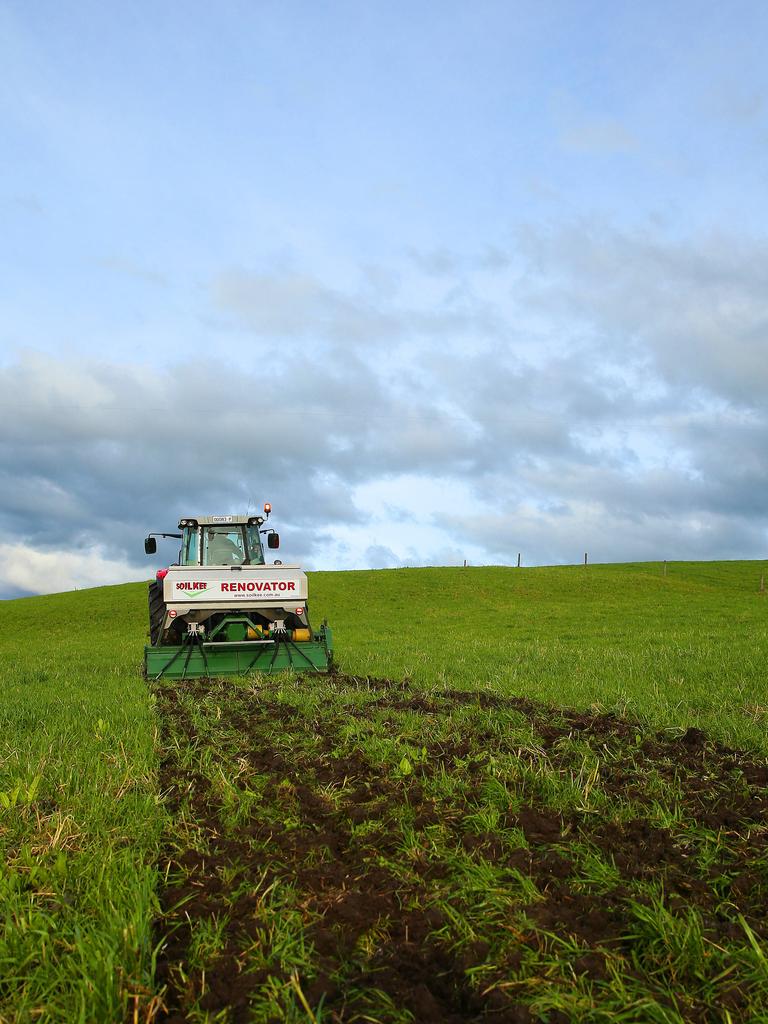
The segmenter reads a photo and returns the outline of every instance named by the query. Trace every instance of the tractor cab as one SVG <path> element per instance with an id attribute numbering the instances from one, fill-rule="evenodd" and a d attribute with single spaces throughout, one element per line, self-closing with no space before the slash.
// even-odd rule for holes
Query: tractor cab
<path id="1" fill-rule="evenodd" d="M 265 517 L 259 516 L 240 517 L 232 515 L 191 518 L 182 518 L 179 523 L 180 534 L 151 534 L 145 541 L 145 550 L 149 555 L 156 551 L 155 536 L 174 537 L 182 540 L 178 565 L 183 566 L 232 566 L 265 565 L 265 556 L 261 536 L 266 534 L 268 548 L 274 549 L 279 547 L 279 536 L 272 528 L 262 529 L 265 519 L 269 517 L 270 505 L 265 507 Z"/>
<path id="2" fill-rule="evenodd" d="M 180 566 L 218 566 L 259 565 L 265 562 L 258 524 L 243 523 L 182 525 L 182 538 Z"/>

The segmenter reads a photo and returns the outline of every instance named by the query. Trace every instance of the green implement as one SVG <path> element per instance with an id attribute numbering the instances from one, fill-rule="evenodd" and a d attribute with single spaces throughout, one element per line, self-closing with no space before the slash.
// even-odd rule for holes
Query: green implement
<path id="1" fill-rule="evenodd" d="M 145 646 L 145 676 L 151 679 L 169 678 L 180 679 L 234 675 L 242 676 L 252 672 L 269 674 L 287 670 L 302 672 L 328 672 L 332 667 L 333 657 L 331 629 L 324 623 L 311 641 L 293 641 L 287 634 L 284 639 L 278 635 L 274 639 L 236 642 L 217 641 L 207 642 L 199 634 L 187 636 L 181 645 Z"/>

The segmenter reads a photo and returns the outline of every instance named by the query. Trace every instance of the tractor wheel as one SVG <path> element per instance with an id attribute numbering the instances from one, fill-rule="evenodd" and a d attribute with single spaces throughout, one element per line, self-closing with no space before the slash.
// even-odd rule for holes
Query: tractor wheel
<path id="1" fill-rule="evenodd" d="M 162 581 L 154 581 L 149 584 L 148 592 L 150 639 L 152 646 L 158 646 L 160 642 L 165 615 L 165 603 L 163 597 L 163 585 Z"/>

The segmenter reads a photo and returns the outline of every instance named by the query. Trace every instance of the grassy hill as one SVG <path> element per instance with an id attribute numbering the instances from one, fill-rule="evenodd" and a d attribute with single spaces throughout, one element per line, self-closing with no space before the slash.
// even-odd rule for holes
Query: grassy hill
<path id="1" fill-rule="evenodd" d="M 713 1005 L 724 996 L 715 968 L 740 981 L 730 1020 L 755 1018 L 765 956 L 743 906 L 746 929 L 730 952 L 713 954 L 700 921 L 714 911 L 708 903 L 685 938 L 676 917 L 666 927 L 684 951 L 662 948 L 663 914 L 673 914 L 658 903 L 669 877 L 648 881 L 621 897 L 589 815 L 614 813 L 617 829 L 644 816 L 674 845 L 687 827 L 688 855 L 711 859 L 719 847 L 668 775 L 673 742 L 702 728 L 713 740 L 754 752 L 755 763 L 768 751 L 768 596 L 758 590 L 768 562 L 672 563 L 523 569 L 495 567 L 311 574 L 310 605 L 315 620 L 327 615 L 346 678 L 389 680 L 388 684 L 277 680 L 256 684 L 246 705 L 262 709 L 249 743 L 273 744 L 289 790 L 262 764 L 247 786 L 227 769 L 244 758 L 230 732 L 220 733 L 229 691 L 188 686 L 152 692 L 140 675 L 146 633 L 146 586 L 132 584 L 0 603 L 0 903 L 7 909 L 0 943 L 0 1021 L 159 1019 L 151 951 L 153 917 L 175 911 L 158 886 L 158 862 L 180 872 L 181 855 L 168 836 L 186 835 L 186 857 L 209 843 L 196 826 L 204 810 L 195 803 L 194 786 L 184 796 L 183 773 L 204 779 L 229 809 L 222 829 L 240 829 L 243 807 L 277 814 L 283 829 L 329 829 L 330 809 L 317 812 L 317 794 L 303 803 L 293 772 L 314 780 L 325 801 L 336 801 L 334 822 L 356 817 L 346 802 L 354 774 L 332 775 L 339 760 L 359 766 L 355 791 L 372 786 L 366 771 L 391 779 L 391 826 L 403 841 L 376 868 L 435 911 L 434 928 L 413 917 L 439 964 L 424 964 L 424 978 L 455 970 L 444 967 L 445 949 L 460 950 L 468 966 L 455 976 L 472 981 L 465 1020 L 487 1012 L 472 1001 L 484 986 L 503 1002 L 514 976 L 516 1020 L 559 1020 L 555 1013 L 576 1013 L 582 1020 L 614 1020 L 622 1004 L 637 1007 L 622 1020 L 709 1020 L 667 993 L 707 990 Z M 423 991 L 422 1005 L 409 1007 L 403 979 L 392 964 L 378 976 L 390 1001 L 400 999 L 401 1010 L 361 995 L 332 1015 L 340 970 L 349 991 L 365 993 L 362 943 L 375 941 L 360 928 L 324 990 L 317 962 L 324 942 L 317 929 L 319 919 L 333 920 L 314 888 L 302 903 L 286 878 L 305 878 L 294 848 L 275 861 L 275 904 L 261 908 L 284 923 L 307 906 L 299 953 L 281 952 L 285 962 L 260 964 L 264 1020 L 440 1019 L 455 994 Z M 598 871 L 597 891 L 654 911 L 638 913 L 631 926 L 643 933 L 648 963 L 606 959 L 574 989 L 573 964 L 601 949 L 604 936 L 577 935 L 553 913 L 547 879 L 521 860 L 510 896 L 509 866 L 499 866 L 518 850 L 532 851 L 559 815 L 546 856 L 561 857 L 566 834 L 581 852 L 578 862 L 577 898 L 591 891 L 584 878 Z M 646 782 L 614 794 L 601 774 L 619 732 L 638 754 L 620 750 Z M 522 913 L 532 938 L 520 966 L 509 944 L 509 914 Z M 417 886 L 401 863 L 404 848 L 412 874 L 419 857 L 438 862 L 444 881 Z M 703 761 L 680 766 L 693 778 L 710 755 L 726 787 L 727 755 L 715 746 L 702 747 Z M 214 1020 L 198 991 L 187 1020 Z M 547 946 L 541 935 L 563 933 L 574 947 L 560 952 Z M 590 717 L 547 711 L 524 701 L 583 709 Z M 268 856 L 271 839 L 249 832 L 247 841 Z M 625 736 L 606 712 L 637 723 Z M 394 898 L 381 896 L 382 920 L 394 914 Z M 542 1002 L 536 986 L 546 976 L 552 996 Z M 158 977 L 179 988 L 166 962 Z M 492 901 L 478 918 L 471 908 L 479 899 Z M 182 956 L 193 946 L 205 963 L 196 931 Z M 207 935 L 211 925 L 202 910 L 198 926 Z M 453 850 L 460 830 L 468 846 Z M 294 808 L 274 812 L 281 799 Z"/>
<path id="2" fill-rule="evenodd" d="M 341 665 L 346 672 L 409 677 L 423 687 L 448 684 L 462 688 L 487 688 L 581 708 L 599 704 L 662 724 L 704 727 L 727 742 L 766 746 L 767 683 L 764 664 L 768 641 L 768 595 L 759 592 L 761 574 L 768 578 L 768 563 L 756 562 L 669 563 L 665 577 L 663 565 L 650 563 L 530 568 L 434 568 L 313 574 L 311 589 L 312 605 L 332 621 Z"/>

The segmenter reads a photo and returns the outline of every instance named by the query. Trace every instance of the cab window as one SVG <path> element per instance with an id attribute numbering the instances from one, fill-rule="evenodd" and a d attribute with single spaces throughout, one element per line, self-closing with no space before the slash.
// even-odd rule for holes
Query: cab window
<path id="1" fill-rule="evenodd" d="M 252 564 L 264 564 L 264 557 L 263 550 L 259 533 L 259 529 L 257 525 L 250 525 L 247 527 L 248 535 L 248 541 L 250 556 L 250 560 Z"/>
<path id="2" fill-rule="evenodd" d="M 246 560 L 243 531 L 240 526 L 209 526 L 204 529 L 203 542 L 203 565 L 242 565 Z"/>
<path id="3" fill-rule="evenodd" d="M 197 527 L 184 527 L 183 532 L 181 565 L 196 565 L 198 562 L 198 531 Z"/>

